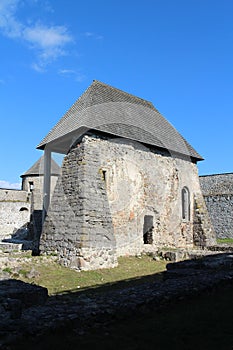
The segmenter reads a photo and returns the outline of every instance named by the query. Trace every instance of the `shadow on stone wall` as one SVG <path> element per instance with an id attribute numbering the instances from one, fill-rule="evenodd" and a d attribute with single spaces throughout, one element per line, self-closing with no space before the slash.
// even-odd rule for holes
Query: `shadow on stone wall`
<path id="1" fill-rule="evenodd" d="M 30 217 L 30 222 L 25 223 L 23 226 L 16 230 L 11 234 L 11 238 L 3 239 L 2 242 L 9 243 L 11 243 L 17 245 L 21 244 L 22 245 L 21 249 L 24 250 L 32 250 L 32 255 L 39 255 L 39 248 L 40 238 L 42 230 L 42 215 L 43 211 L 41 210 L 33 210 Z"/>
<path id="2" fill-rule="evenodd" d="M 30 227 L 30 222 L 26 223 L 21 227 L 19 229 L 15 230 L 15 232 L 11 234 L 11 238 L 6 238 L 1 241 L 4 243 L 8 243 L 12 245 L 12 250 L 14 250 L 14 245 L 16 250 L 20 248 L 20 249 L 25 250 L 32 250 L 34 245 L 33 240 L 32 236 L 31 238 Z"/>
<path id="3" fill-rule="evenodd" d="M 100 267 L 113 267 L 117 264 L 115 255 L 116 247 L 112 220 L 106 188 L 106 185 L 101 172 L 101 155 L 97 146 L 93 151 L 88 149 L 88 139 L 84 137 L 84 141 L 74 146 L 63 160 L 61 177 L 57 181 L 44 224 L 42 234 L 40 240 L 40 250 L 42 254 L 54 253 L 58 253 L 60 262 L 65 266 L 86 269 L 94 269 Z"/>

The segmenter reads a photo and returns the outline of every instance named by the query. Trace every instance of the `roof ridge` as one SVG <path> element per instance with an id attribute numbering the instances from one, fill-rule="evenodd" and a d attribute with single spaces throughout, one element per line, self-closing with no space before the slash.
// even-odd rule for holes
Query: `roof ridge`
<path id="1" fill-rule="evenodd" d="M 62 153 L 66 153 L 70 149 L 70 145 L 73 144 L 73 139 L 78 137 L 80 132 L 85 132 L 86 129 L 97 129 L 103 132 L 108 132 L 117 134 L 123 137 L 127 137 L 156 146 L 160 147 L 162 142 L 164 148 L 174 152 L 186 155 L 199 160 L 203 159 L 163 115 L 154 107 L 153 103 L 149 101 L 97 80 L 93 80 L 91 84 L 63 115 L 62 117 L 43 139 L 37 147 L 39 149 L 43 149 L 49 143 L 52 150 Z M 136 132 L 135 127 L 140 129 L 140 133 Z M 149 138 L 147 131 L 151 134 Z"/>
<path id="2" fill-rule="evenodd" d="M 133 94 L 120 89 L 113 86 L 105 83 L 98 80 L 96 80 L 94 79 L 92 83 L 89 87 L 90 88 L 94 83 L 98 83 L 99 84 L 107 87 L 120 92 L 120 93 L 124 93 L 122 94 L 127 95 L 133 98 L 136 98 L 137 99 L 151 104 L 152 107 L 157 110 L 154 106 L 152 102 L 148 100 L 142 98 L 138 96 L 134 95 Z M 86 89 L 82 95 L 86 92 L 87 89 Z"/>

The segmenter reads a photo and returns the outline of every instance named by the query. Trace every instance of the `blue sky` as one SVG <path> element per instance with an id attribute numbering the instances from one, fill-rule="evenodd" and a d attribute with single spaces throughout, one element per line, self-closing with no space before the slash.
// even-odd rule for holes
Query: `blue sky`
<path id="1" fill-rule="evenodd" d="M 233 126 L 233 0 L 227 0 L 104 0 L 0 0 L 0 46 L 1 54 L 0 77 L 0 111 L 1 115 L 0 156 L 0 187 L 17 187 L 21 176 L 43 153 L 35 148 L 41 140 L 90 84 L 96 79 L 150 101 L 163 115 L 192 145 L 206 159 L 198 164 L 199 174 L 233 172 L 232 156 L 233 142 L 232 132 Z"/>

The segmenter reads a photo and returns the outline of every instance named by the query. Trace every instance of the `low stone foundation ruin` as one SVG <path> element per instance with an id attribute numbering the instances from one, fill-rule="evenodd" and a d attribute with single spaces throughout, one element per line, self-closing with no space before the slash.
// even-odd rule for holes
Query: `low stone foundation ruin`
<path id="1" fill-rule="evenodd" d="M 1 350 L 8 350 L 21 341 L 25 349 L 25 339 L 36 342 L 42 339 L 45 341 L 47 335 L 57 332 L 61 333 L 73 330 L 78 337 L 87 337 L 95 329 L 102 329 L 113 322 L 118 322 L 122 319 L 132 318 L 137 314 L 153 311 L 158 312 L 180 300 L 187 300 L 194 297 L 200 297 L 201 293 L 207 295 L 217 287 L 232 286 L 233 276 L 232 266 L 233 265 L 232 250 L 230 253 L 213 255 L 177 263 L 167 263 L 167 271 L 159 274 L 159 279 L 154 274 L 149 281 L 147 276 L 134 286 L 128 285 L 126 280 L 124 285 L 114 290 L 105 286 L 102 291 L 100 286 L 96 294 L 92 289 L 90 293 L 78 293 L 71 298 L 64 295 L 47 297 L 46 291 L 35 286 L 21 285 L 15 291 L 12 302 L 3 301 L 0 305 L 1 312 L 7 312 L 7 317 L 0 317 L 0 327 L 1 331 L 0 346 Z M 26 307 L 20 308 L 22 291 L 30 304 Z M 36 302 L 33 306 L 31 298 L 34 292 Z M 4 297 L 13 297 L 11 293 Z M 3 280 L 2 288 L 6 291 Z M 0 295 L 1 293 L 1 280 L 0 282 Z"/>

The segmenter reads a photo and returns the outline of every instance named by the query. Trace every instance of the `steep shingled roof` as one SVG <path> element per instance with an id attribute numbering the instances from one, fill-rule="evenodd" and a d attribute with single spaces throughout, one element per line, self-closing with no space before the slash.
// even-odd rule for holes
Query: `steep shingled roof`
<path id="1" fill-rule="evenodd" d="M 42 156 L 23 174 L 21 175 L 22 179 L 23 177 L 32 176 L 44 175 L 44 162 L 43 160 L 44 156 Z M 51 175 L 55 175 L 56 176 L 60 175 L 61 170 L 58 164 L 51 158 Z"/>
<path id="2" fill-rule="evenodd" d="M 53 150 L 59 152 L 66 153 L 79 136 L 88 130 L 92 129 L 125 138 L 166 149 L 171 153 L 179 153 L 199 160 L 203 159 L 193 148 L 177 131 L 158 111 L 151 102 L 145 100 L 120 90 L 98 81 L 94 80 L 87 90 L 81 96 L 71 107 L 48 134 L 40 143 L 36 148 L 43 149 L 48 145 Z"/>

